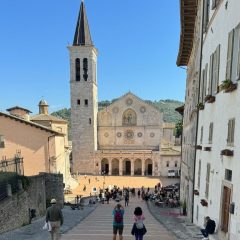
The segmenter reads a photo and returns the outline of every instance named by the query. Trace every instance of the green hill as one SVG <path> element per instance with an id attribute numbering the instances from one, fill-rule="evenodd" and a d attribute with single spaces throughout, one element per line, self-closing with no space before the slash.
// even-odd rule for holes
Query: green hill
<path id="1" fill-rule="evenodd" d="M 154 101 L 146 100 L 147 103 L 151 104 L 160 109 L 163 113 L 163 118 L 165 122 L 177 123 L 181 122 L 181 115 L 175 111 L 175 107 L 176 108 L 183 105 L 185 103 L 176 100 L 166 99 L 168 100 L 164 100 Z M 71 113 L 70 109 L 65 108 L 58 111 L 52 113 L 52 115 L 63 119 L 68 121 L 69 123 L 69 134 L 70 132 L 71 127 L 71 123 L 70 119 L 71 117 Z M 112 102 L 116 100 L 117 99 L 113 99 L 112 101 L 105 100 L 98 103 L 99 109 L 100 110 L 107 106 L 109 106 Z M 69 137 L 71 139 L 70 134 Z"/>

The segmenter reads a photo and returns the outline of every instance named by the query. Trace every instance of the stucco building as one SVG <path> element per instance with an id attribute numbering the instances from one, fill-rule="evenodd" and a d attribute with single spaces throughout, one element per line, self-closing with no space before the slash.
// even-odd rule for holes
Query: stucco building
<path id="1" fill-rule="evenodd" d="M 180 3 L 181 27 L 181 31 L 179 51 L 177 61 L 177 66 L 187 66 L 187 73 L 184 108 L 183 120 L 182 143 L 181 173 L 180 196 L 181 202 L 186 202 L 187 212 L 189 219 L 193 220 L 193 201 L 194 179 L 195 169 L 196 147 L 195 149 L 197 131 L 198 111 L 197 107 L 199 94 L 199 77 L 200 79 L 199 70 L 200 65 L 201 27 L 201 9 L 198 8 L 197 1 L 189 0 L 181 0 Z"/>
<path id="2" fill-rule="evenodd" d="M 91 37 L 84 4 L 82 1 L 73 44 L 74 45 L 68 47 L 70 55 L 70 74 L 71 96 L 72 144 L 73 171 L 83 173 L 95 174 L 124 175 L 138 175 L 167 176 L 169 169 L 178 171 L 180 167 L 180 149 L 174 145 L 175 139 L 173 134 L 174 128 L 174 124 L 163 123 L 162 114 L 158 109 L 144 101 L 130 92 L 119 98 L 105 109 L 98 111 L 97 59 L 98 52 L 93 43 Z"/>
<path id="3" fill-rule="evenodd" d="M 238 173 L 240 152 L 239 151 L 239 145 L 240 139 L 237 133 L 239 129 L 239 119 L 240 113 L 238 105 L 240 98 L 238 83 L 240 76 L 240 14 L 239 16 L 240 2 L 237 0 L 228 1 L 226 0 L 205 0 L 196 2 L 201 16 L 201 30 L 200 38 L 202 39 L 200 47 L 201 54 L 200 63 L 198 69 L 200 77 L 199 85 L 197 134 L 196 145 L 196 158 L 194 186 L 194 207 L 193 222 L 200 226 L 203 226 L 205 216 L 209 216 L 216 221 L 218 238 L 223 240 L 230 239 L 240 239 L 240 230 L 239 209 L 240 197 L 238 189 L 240 178 Z"/>
<path id="4" fill-rule="evenodd" d="M 65 184 L 71 187 L 76 187 L 77 183 L 71 178 L 69 156 L 70 152 L 68 144 L 67 133 L 67 127 L 68 123 L 64 120 L 55 117 L 48 114 L 48 105 L 46 101 L 42 100 L 39 104 L 39 114 L 34 116 L 30 115 L 31 111 L 18 106 L 7 109 L 8 113 L 0 112 L 0 137 L 1 141 L 0 154 L 1 161 L 0 170 L 5 171 L 9 170 L 10 162 L 16 158 L 23 158 L 23 171 L 19 173 L 29 176 L 36 175 L 40 172 L 55 173 L 62 173 L 63 175 Z"/>

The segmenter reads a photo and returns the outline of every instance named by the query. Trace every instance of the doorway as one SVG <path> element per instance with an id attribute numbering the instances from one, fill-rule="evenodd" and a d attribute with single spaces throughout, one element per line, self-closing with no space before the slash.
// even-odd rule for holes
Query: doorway
<path id="1" fill-rule="evenodd" d="M 224 186 L 223 191 L 222 209 L 222 213 L 221 226 L 221 230 L 225 233 L 229 232 L 228 231 L 229 225 L 229 208 L 231 197 L 231 189 L 226 186 Z"/>

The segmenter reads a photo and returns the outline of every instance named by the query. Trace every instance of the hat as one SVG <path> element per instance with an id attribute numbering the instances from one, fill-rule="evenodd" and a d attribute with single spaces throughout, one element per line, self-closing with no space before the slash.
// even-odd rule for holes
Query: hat
<path id="1" fill-rule="evenodd" d="M 56 204 L 57 200 L 56 202 L 56 199 L 52 199 L 50 203 L 52 204 Z"/>

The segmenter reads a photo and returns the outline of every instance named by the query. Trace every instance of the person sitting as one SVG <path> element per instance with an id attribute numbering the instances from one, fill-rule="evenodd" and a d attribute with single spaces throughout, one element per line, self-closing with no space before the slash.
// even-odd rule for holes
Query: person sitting
<path id="1" fill-rule="evenodd" d="M 216 225 L 214 220 L 210 219 L 210 218 L 208 215 L 205 219 L 206 223 L 205 221 L 205 229 L 201 229 L 201 231 L 204 237 L 203 240 L 208 239 L 208 235 L 210 234 L 214 234 Z"/>

